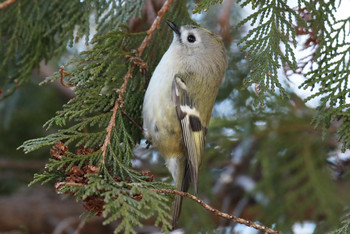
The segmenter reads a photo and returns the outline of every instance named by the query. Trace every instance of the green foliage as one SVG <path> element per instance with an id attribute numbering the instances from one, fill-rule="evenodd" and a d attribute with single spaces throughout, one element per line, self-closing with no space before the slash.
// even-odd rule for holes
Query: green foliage
<path id="1" fill-rule="evenodd" d="M 119 30 L 113 31 L 95 40 L 96 45 L 92 50 L 81 53 L 81 57 L 72 62 L 73 69 L 69 78 L 69 82 L 76 84 L 74 89 L 76 96 L 65 104 L 62 111 L 57 112 L 57 115 L 47 122 L 45 125 L 48 129 L 54 125 L 59 127 L 63 127 L 70 123 L 71 126 L 41 139 L 31 141 L 24 144 L 24 149 L 26 153 L 46 145 L 51 145 L 58 141 L 65 141 L 68 146 L 71 142 L 75 142 L 77 147 L 83 144 L 86 147 L 98 147 L 104 142 L 105 130 L 112 115 L 109 111 L 112 108 L 117 97 L 116 89 L 120 87 L 123 81 L 123 77 L 128 71 L 130 64 L 125 59 L 125 55 L 131 55 L 130 50 L 141 43 L 145 35 L 144 33 L 134 34 Z M 117 113 L 116 124 L 121 127 L 119 135 L 113 132 L 113 137 L 117 136 L 122 141 L 129 142 L 132 136 L 141 135 L 138 129 L 127 121 L 121 116 L 121 112 Z M 140 121 L 139 117 L 135 117 L 140 110 L 142 100 L 134 98 L 134 101 L 127 99 L 126 107 L 129 111 L 129 115 L 133 117 L 136 121 Z M 135 78 L 127 88 L 134 91 L 138 86 L 142 91 L 142 73 L 134 73 Z M 60 76 L 58 72 L 54 77 L 47 79 L 50 80 L 56 79 Z M 125 131 L 126 127 L 130 128 L 129 132 Z M 135 93 L 136 97 L 143 94 Z"/>
<path id="2" fill-rule="evenodd" d="M 100 175 L 89 175 L 88 177 L 89 181 L 87 186 L 83 187 L 66 185 L 58 190 L 63 193 L 72 193 L 76 196 L 78 200 L 82 200 L 89 199 L 90 201 L 97 197 L 103 198 L 104 208 L 102 215 L 105 219 L 104 224 L 108 224 L 117 220 L 120 222 L 114 233 L 119 233 L 123 231 L 126 233 L 136 233 L 134 229 L 136 226 L 142 227 L 141 221 L 146 220 L 152 217 L 156 217 L 155 224 L 156 226 L 160 226 L 162 231 L 167 232 L 171 229 L 169 210 L 169 204 L 171 200 L 167 197 L 152 190 L 155 187 L 160 186 L 160 184 L 156 182 L 150 182 L 126 183 L 122 182 L 118 183 L 113 180 L 102 179 Z M 163 187 L 167 185 L 162 184 Z"/>
<path id="3" fill-rule="evenodd" d="M 129 192 L 131 194 L 142 194 L 142 198 L 141 201 L 135 201 L 130 195 L 126 196 L 113 186 L 105 195 L 102 195 L 107 199 L 104 214 L 106 218 L 109 214 L 111 216 L 106 219 L 105 224 L 112 222 L 120 218 L 123 218 L 121 223 L 115 231 L 116 233 L 122 231 L 124 228 L 126 232 L 134 232 L 133 229 L 136 226 L 142 226 L 140 220 L 133 218 L 140 216 L 145 220 L 156 216 L 155 225 L 159 227 L 162 223 L 161 230 L 162 232 L 166 232 L 172 228 L 171 224 L 167 221 L 171 218 L 170 214 L 169 200 L 165 196 L 153 191 L 148 188 L 143 188 L 139 186 L 141 185 L 137 185 L 132 187 Z M 117 200 L 112 197 L 117 195 L 118 196 Z M 142 215 L 138 214 L 139 213 L 141 208 Z"/>
<path id="4" fill-rule="evenodd" d="M 196 4 L 196 8 L 191 12 L 195 13 L 199 13 L 198 14 L 202 12 L 203 11 L 205 11 L 206 12 L 209 8 L 210 7 L 214 5 L 219 3 L 220 4 L 224 1 L 222 0 L 201 0 Z"/>
<path id="5" fill-rule="evenodd" d="M 0 69 L 6 79 L 0 81 L 4 92 L 3 97 L 6 97 L 12 93 L 20 86 L 29 80 L 33 69 L 39 67 L 39 63 L 43 60 L 47 61 L 51 59 L 55 56 L 61 56 L 67 49 L 67 45 L 72 47 L 74 43 L 84 37 L 87 44 L 89 41 L 91 24 L 97 24 L 97 31 L 96 35 L 101 35 L 109 31 L 117 28 L 120 23 L 125 23 L 125 21 L 131 17 L 139 15 L 144 0 L 138 2 L 121 0 L 101 0 L 76 1 L 64 0 L 54 0 L 50 1 L 40 0 L 35 0 L 28 2 L 18 1 L 12 4 L 5 9 L 0 11 Z M 90 20 L 93 14 L 94 21 Z"/>
<path id="6" fill-rule="evenodd" d="M 306 100 L 307 101 L 320 96 L 320 104 L 318 107 L 319 112 L 314 121 L 316 126 L 321 125 L 326 130 L 332 121 L 342 121 L 342 125 L 338 130 L 339 137 L 343 144 L 343 150 L 350 148 L 350 134 L 348 130 L 350 126 L 349 111 L 350 104 L 348 99 L 350 96 L 349 89 L 350 63 L 349 59 L 350 55 L 350 43 L 346 40 L 349 36 L 350 17 L 336 21 L 334 14 L 331 10 L 335 9 L 334 3 L 327 3 L 321 2 L 317 5 L 319 14 L 315 14 L 315 19 L 318 23 L 319 31 L 320 45 L 318 46 L 314 60 L 315 68 L 306 74 L 307 80 L 299 87 L 306 89 L 306 88 L 317 89 L 313 95 L 309 96 Z M 307 5 L 309 9 L 313 6 Z"/>
<path id="7" fill-rule="evenodd" d="M 288 97 L 288 95 L 278 79 L 278 71 L 281 66 L 287 65 L 294 70 L 297 66 L 293 49 L 290 44 L 290 40 L 292 41 L 294 46 L 296 46 L 296 37 L 295 30 L 291 23 L 294 19 L 299 24 L 305 25 L 305 23 L 296 12 L 287 5 L 285 1 L 275 1 L 277 0 L 264 1 L 261 5 L 257 5 L 257 1 L 248 0 L 244 1 L 239 1 L 242 7 L 252 3 L 254 9 L 258 8 L 258 10 L 241 21 L 237 27 L 249 22 L 251 26 L 258 25 L 250 30 L 247 35 L 240 40 L 239 44 L 243 45 L 242 49 L 247 51 L 247 54 L 250 66 L 250 74 L 246 80 L 245 85 L 249 86 L 254 83 L 258 84 L 259 89 L 262 94 L 270 89 L 274 93 L 277 87 L 283 96 Z M 279 48 L 282 44 L 285 50 L 283 51 Z M 260 99 L 260 103 L 265 100 Z"/>
<path id="8" fill-rule="evenodd" d="M 331 234 L 338 234 L 349 233 L 350 231 L 350 213 L 346 213 L 342 218 L 341 225 L 342 226 L 337 229 L 331 232 Z"/>
<path id="9" fill-rule="evenodd" d="M 282 108 L 286 104 L 280 100 L 280 106 L 272 113 L 265 113 L 258 111 L 246 113 L 244 117 L 229 119 L 213 119 L 209 128 L 208 144 L 217 146 L 207 151 L 206 159 L 209 166 L 202 170 L 212 170 L 211 177 L 215 177 L 216 172 L 212 169 L 216 158 L 221 155 L 220 161 L 221 165 L 228 160 L 236 165 L 231 170 L 228 162 L 225 167 L 217 165 L 215 170 L 222 170 L 222 174 L 230 172 L 229 176 L 235 181 L 237 178 L 249 175 L 256 182 L 256 186 L 249 194 L 256 202 L 254 209 L 257 214 L 256 219 L 268 226 L 274 226 L 283 233 L 290 233 L 293 225 L 304 220 L 312 220 L 323 231 L 329 230 L 337 224 L 339 215 L 342 207 L 348 200 L 346 196 L 342 191 L 342 185 L 338 186 L 333 180 L 326 162 L 329 152 L 334 149 L 331 143 L 334 139 L 329 138 L 322 140 L 322 129 L 312 129 L 309 123 L 314 113 L 303 106 L 296 105 L 294 110 Z M 294 103 L 302 103 L 302 101 L 294 95 L 290 94 Z M 250 165 L 250 170 L 243 166 L 246 164 Z M 272 103 L 266 102 L 267 107 Z"/>
<path id="10" fill-rule="evenodd" d="M 338 130 L 340 138 L 343 142 L 343 150 L 350 147 L 350 134 L 348 130 L 350 126 L 348 115 L 349 103 L 345 99 L 349 97 L 348 86 L 348 80 L 350 72 L 349 58 L 350 54 L 350 43 L 345 39 L 349 37 L 349 31 L 350 17 L 336 21 L 334 13 L 338 7 L 335 1 L 308 1 L 298 0 L 298 9 L 293 9 L 284 1 L 279 0 L 259 1 L 247 0 L 240 1 L 242 7 L 251 4 L 255 12 L 240 22 L 237 27 L 249 22 L 255 27 L 248 32 L 246 36 L 241 39 L 239 43 L 243 45 L 242 49 L 246 50 L 250 66 L 250 74 L 246 80 L 245 85 L 257 84 L 261 94 L 258 102 L 263 103 L 265 98 L 264 92 L 269 91 L 275 92 L 276 87 L 284 97 L 288 95 L 278 79 L 278 69 L 285 66 L 294 71 L 297 67 L 293 46 L 296 47 L 296 30 L 295 25 L 309 32 L 312 36 L 318 38 L 314 45 L 316 49 L 315 54 L 312 58 L 312 70 L 306 74 L 307 80 L 299 87 L 305 88 L 317 89 L 316 93 L 305 99 L 307 101 L 316 97 L 321 97 L 321 102 L 318 108 L 319 112 L 314 121 L 316 126 L 321 125 L 325 131 L 333 120 L 343 120 L 342 126 Z M 311 15 L 311 19 L 300 17 L 299 11 L 304 10 Z"/>
<path id="11" fill-rule="evenodd" d="M 300 87 L 305 89 L 310 88 L 316 92 L 304 101 L 319 97 L 321 101 L 317 108 L 319 112 L 313 120 L 315 127 L 322 126 L 324 141 L 326 137 L 326 131 L 334 121 L 340 121 L 340 126 L 337 130 L 339 138 L 343 143 L 342 147 L 343 151 L 350 148 L 350 121 L 348 117 L 349 107 L 349 89 L 348 81 L 350 73 L 349 56 L 350 43 L 345 39 L 349 38 L 349 30 L 350 18 L 336 20 L 334 13 L 337 4 L 333 1 L 303 1 L 299 0 L 297 10 L 292 9 L 282 1 L 266 1 L 262 2 L 250 1 L 243 1 L 242 6 L 251 3 L 257 11 L 242 21 L 240 25 L 251 20 L 251 25 L 258 24 L 240 42 L 247 51 L 251 69 L 246 84 L 250 85 L 256 83 L 262 93 L 270 88 L 278 87 L 284 93 L 276 74 L 277 70 L 281 65 L 286 66 L 293 70 L 297 69 L 293 48 L 289 45 L 290 41 L 296 46 L 296 37 L 295 28 L 292 24 L 293 22 L 305 31 L 309 33 L 311 44 L 315 50 L 310 61 L 311 71 L 305 75 L 307 79 Z M 263 169 L 268 173 L 264 175 L 264 181 L 258 186 L 267 192 L 274 188 L 273 196 L 267 196 L 272 200 L 277 201 L 268 216 L 272 220 L 265 220 L 269 223 L 276 223 L 279 228 L 283 224 L 280 220 L 290 210 L 295 214 L 302 214 L 305 210 L 297 211 L 295 204 L 303 204 L 302 207 L 314 207 L 312 214 L 316 215 L 327 214 L 328 228 L 335 223 L 338 213 L 334 210 L 336 206 L 331 203 L 337 199 L 330 194 L 332 183 L 328 180 L 319 179 L 327 176 L 324 169 L 315 174 L 315 168 L 321 168 L 324 163 L 319 157 L 323 154 L 324 160 L 327 156 L 328 150 L 321 152 L 317 142 L 309 142 L 306 137 L 303 142 L 303 149 L 294 149 L 301 153 L 302 157 L 279 157 L 273 160 L 263 159 L 268 155 L 276 155 L 277 151 L 266 152 L 260 151 Z M 278 178 L 285 178 L 286 182 L 282 185 L 287 188 L 294 183 L 295 194 L 285 199 L 280 199 L 283 195 L 292 193 L 287 189 L 276 188 L 277 184 L 273 182 Z M 302 18 L 295 12 L 298 10 L 307 12 L 311 18 Z M 279 136 L 269 144 L 283 145 L 282 140 Z M 284 147 L 288 151 L 279 151 L 287 154 L 293 152 L 293 144 Z M 308 171 L 308 175 L 300 173 L 292 175 L 302 167 Z M 323 199 L 316 204 L 312 205 L 312 199 Z M 260 101 L 266 102 L 265 95 L 260 95 Z M 283 54 L 279 49 L 282 43 L 284 50 Z M 260 149 L 268 149 L 267 145 L 262 145 Z M 290 214 L 283 220 L 291 220 Z M 303 135 L 299 132 L 298 139 Z M 317 191 L 321 188 L 326 188 L 322 191 Z M 284 175 L 290 173 L 286 179 Z M 282 165 L 287 165 L 288 170 Z M 287 228 L 290 223 L 285 223 Z M 324 194 L 322 198 L 318 194 Z"/>
<path id="12" fill-rule="evenodd" d="M 265 138 L 261 143 L 259 152 L 257 154 L 258 159 L 261 164 L 262 175 L 264 178 L 258 185 L 256 190 L 264 193 L 264 199 L 275 202 L 262 203 L 263 210 L 269 214 L 260 217 L 263 222 L 268 225 L 276 224 L 277 229 L 285 230 L 289 228 L 297 221 L 301 221 L 307 219 L 316 220 L 322 216 L 326 216 L 325 221 L 328 227 L 333 226 L 337 223 L 340 206 L 338 205 L 343 202 L 337 193 L 326 166 L 324 162 L 327 157 L 327 146 L 321 147 L 323 141 L 319 136 L 318 132 L 309 127 L 309 123 L 302 120 L 296 120 L 283 115 L 277 128 L 269 125 L 265 126 L 270 129 L 265 132 L 270 135 L 264 136 L 264 131 L 260 137 Z M 269 147 L 267 146 L 275 145 L 275 147 Z M 327 230 L 325 226 L 323 230 Z"/>

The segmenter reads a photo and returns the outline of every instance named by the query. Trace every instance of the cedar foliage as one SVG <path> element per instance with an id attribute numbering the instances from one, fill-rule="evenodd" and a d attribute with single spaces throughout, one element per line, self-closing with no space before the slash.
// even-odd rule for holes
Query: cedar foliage
<path id="1" fill-rule="evenodd" d="M 253 0 L 241 0 L 241 8 L 251 4 L 255 12 L 235 25 L 239 28 L 249 21 L 253 28 L 243 37 L 236 36 L 241 32 L 232 29 L 233 44 L 238 43 L 244 52 L 239 52 L 228 43 L 227 48 L 230 65 L 217 101 L 230 103 L 234 114 L 224 118 L 216 116 L 211 123 L 208 138 L 208 146 L 201 171 L 200 191 L 215 200 L 207 181 L 215 185 L 220 184 L 220 176 L 229 175 L 233 178 L 249 175 L 256 183 L 255 189 L 246 193 L 257 203 L 253 208 L 258 214 L 255 218 L 267 225 L 273 225 L 288 233 L 296 221 L 312 220 L 321 231 L 334 229 L 341 213 L 340 204 L 345 204 L 346 194 L 331 177 L 326 161 L 337 147 L 333 142 L 334 135 L 329 128 L 335 119 L 341 123 L 337 130 L 344 150 L 349 148 L 350 135 L 349 130 L 348 105 L 349 43 L 345 39 L 348 33 L 350 18 L 338 21 L 333 17 L 338 5 L 332 1 L 299 1 L 295 9 L 282 0 L 257 1 Z M 123 0 L 55 1 L 33 0 L 29 4 L 19 0 L 0 12 L 0 37 L 3 42 L 0 46 L 1 73 L 6 79 L 0 80 L 3 92 L 1 98 L 8 97 L 20 86 L 29 80 L 32 69 L 38 67 L 40 61 L 62 56 L 70 46 L 85 37 L 85 44 L 93 46 L 66 64 L 70 74 L 64 77 L 74 87 L 75 96 L 43 126 L 55 132 L 46 136 L 24 142 L 20 148 L 28 153 L 46 146 L 51 146 L 50 153 L 52 157 L 43 173 L 36 174 L 32 183 L 43 183 L 56 182 L 56 191 L 74 195 L 92 215 L 103 215 L 106 224 L 119 220 L 119 224 L 115 232 L 135 232 L 134 227 L 143 226 L 142 222 L 153 217 L 154 224 L 166 232 L 170 230 L 169 211 L 172 197 L 156 193 L 151 189 L 172 188 L 169 184 L 153 180 L 148 173 L 134 170 L 131 161 L 134 157 L 133 147 L 142 139 L 142 133 L 129 118 L 141 125 L 141 111 L 144 92 L 152 72 L 170 43 L 172 36 L 163 19 L 151 42 L 141 57 L 149 69 L 136 65 L 123 97 L 123 109 L 119 108 L 116 112 L 110 138 L 104 155 L 102 148 L 107 136 L 106 129 L 113 116 L 112 110 L 119 96 L 124 77 L 135 64 L 135 51 L 146 36 L 146 31 L 131 32 L 126 23 L 133 17 L 140 17 L 144 1 L 129 1 Z M 305 75 L 306 79 L 301 88 L 312 87 L 318 91 L 308 99 L 323 95 L 317 113 L 304 105 L 300 99 L 283 86 L 278 78 L 278 71 L 282 68 L 296 72 L 299 65 L 293 53 L 300 27 L 315 39 L 315 54 L 312 58 L 313 69 Z M 164 18 L 172 19 L 178 24 L 194 24 L 188 12 L 200 13 L 205 11 L 214 12 L 219 1 L 201 0 L 195 5 L 178 0 L 174 2 Z M 193 210 L 203 213 L 192 203 L 185 201 L 182 219 L 189 215 L 193 222 L 183 222 L 191 231 L 202 222 L 193 217 Z M 96 25 L 97 34 L 89 41 L 91 18 Z M 348 216 L 344 217 L 340 233 L 349 231 Z M 52 77 L 48 77 L 42 85 L 61 78 L 57 71 Z M 257 84 L 258 94 L 242 88 Z M 302 11 L 312 15 L 311 19 L 301 17 Z M 234 162 L 238 166 L 232 170 L 232 163 L 222 164 L 223 161 Z M 204 17 L 200 23 L 205 26 L 209 20 Z M 316 128 L 311 128 L 310 123 L 313 116 Z M 323 141 L 318 127 L 320 124 L 323 128 Z M 212 222 L 208 216 L 203 218 L 206 224 Z M 231 14 L 231 23 L 239 20 Z M 242 155 L 241 161 L 237 162 L 235 155 Z M 339 40 L 341 34 L 344 40 Z"/>

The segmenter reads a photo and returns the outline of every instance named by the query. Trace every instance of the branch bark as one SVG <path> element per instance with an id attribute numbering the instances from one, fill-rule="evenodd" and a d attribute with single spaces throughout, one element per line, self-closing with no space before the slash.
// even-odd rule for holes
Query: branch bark
<path id="1" fill-rule="evenodd" d="M 7 0 L 7 1 L 0 3 L 0 10 L 4 9 L 15 2 L 17 0 Z"/>
<path id="2" fill-rule="evenodd" d="M 107 150 L 108 145 L 110 144 L 110 140 L 111 134 L 113 127 L 115 127 L 115 121 L 116 113 L 119 107 L 119 103 L 118 100 L 119 100 L 118 98 L 115 102 L 114 106 L 112 110 L 112 116 L 106 129 L 107 133 L 106 137 L 105 138 L 104 143 L 101 149 L 102 153 L 102 163 L 105 164 L 105 157 Z"/>
<path id="3" fill-rule="evenodd" d="M 64 75 L 69 75 L 71 74 L 63 69 L 66 68 L 62 65 L 60 68 L 60 81 L 61 85 L 67 88 L 73 87 L 76 85 L 72 84 L 74 85 L 65 84 L 63 79 L 64 77 Z"/>
<path id="4" fill-rule="evenodd" d="M 167 0 L 159 11 L 156 18 L 150 28 L 147 32 L 148 35 L 145 38 L 141 45 L 139 46 L 138 51 L 138 56 L 141 57 L 146 46 L 150 43 L 155 31 L 159 28 L 160 23 L 165 14 L 170 8 L 170 6 L 173 2 L 173 0 Z"/>
<path id="5" fill-rule="evenodd" d="M 195 196 L 186 192 L 168 189 L 150 189 L 153 191 L 160 193 L 178 195 L 184 197 L 186 197 L 196 202 L 204 208 L 209 211 L 215 215 L 237 223 L 239 223 L 270 234 L 280 234 L 281 232 L 277 230 L 274 230 L 270 228 L 260 224 L 257 224 L 249 220 L 237 217 L 220 211 L 214 208 L 207 204 L 202 200 Z M 81 187 L 85 186 L 85 185 L 81 183 L 69 182 L 62 182 L 56 184 L 56 190 L 59 194 L 61 188 L 64 186 L 77 186 Z"/>
<path id="6" fill-rule="evenodd" d="M 165 189 L 151 189 L 157 193 L 161 193 L 177 195 L 184 197 L 186 197 L 196 202 L 201 205 L 201 206 L 215 215 L 235 222 L 238 223 L 245 225 L 264 232 L 271 234 L 280 234 L 280 231 L 272 229 L 263 225 L 257 224 L 252 222 L 252 221 L 241 218 L 225 213 L 222 212 L 214 208 L 207 204 L 202 200 L 201 200 L 197 197 L 188 193 L 175 190 Z"/>

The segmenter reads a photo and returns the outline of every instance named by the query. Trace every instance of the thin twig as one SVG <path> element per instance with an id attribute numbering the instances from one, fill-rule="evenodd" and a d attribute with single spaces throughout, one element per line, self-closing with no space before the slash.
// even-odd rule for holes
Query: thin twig
<path id="1" fill-rule="evenodd" d="M 173 2 L 173 0 L 167 0 L 163 5 L 161 9 L 158 11 L 157 16 L 149 30 L 147 31 L 147 35 L 138 49 L 138 56 L 141 57 L 146 46 L 150 43 L 155 31 L 159 28 L 160 23 L 165 14 L 170 8 L 170 6 Z"/>
<path id="2" fill-rule="evenodd" d="M 104 141 L 104 143 L 101 149 L 102 151 L 102 163 L 105 164 L 105 157 L 107 150 L 108 145 L 110 144 L 110 140 L 112 129 L 115 125 L 115 121 L 116 113 L 118 109 L 120 104 L 119 103 L 119 99 L 115 101 L 115 104 L 112 110 L 113 113 L 108 125 L 106 129 L 107 133 L 106 137 Z"/>
<path id="3" fill-rule="evenodd" d="M 257 95 L 259 96 L 260 94 L 259 88 L 257 83 L 255 83 L 255 90 Z"/>
<path id="4" fill-rule="evenodd" d="M 0 10 L 3 9 L 4 9 L 10 5 L 11 4 L 15 2 L 17 0 L 7 0 L 7 1 L 0 3 Z"/>
<path id="5" fill-rule="evenodd" d="M 177 195 L 188 198 L 195 201 L 207 210 L 213 213 L 214 215 L 219 216 L 228 220 L 229 220 L 245 225 L 256 229 L 270 234 L 280 234 L 280 231 L 272 229 L 263 225 L 257 224 L 252 222 L 252 221 L 241 218 L 225 213 L 222 212 L 212 207 L 201 200 L 197 197 L 188 193 L 175 190 L 165 189 L 151 189 L 157 193 L 161 193 Z"/>
<path id="6" fill-rule="evenodd" d="M 74 186 L 83 187 L 86 185 L 82 183 L 70 182 L 59 182 L 55 184 L 55 186 L 56 190 L 60 190 L 63 186 Z"/>
<path id="7" fill-rule="evenodd" d="M 133 119 L 123 110 L 122 111 L 123 115 L 131 121 L 141 132 L 143 132 L 143 128 Z"/>
<path id="8" fill-rule="evenodd" d="M 60 81 L 61 85 L 68 88 L 76 86 L 74 84 L 72 85 L 65 84 L 63 79 L 64 77 L 64 75 L 70 75 L 70 73 L 64 70 L 64 66 L 62 65 L 60 68 Z"/>
<path id="9" fill-rule="evenodd" d="M 133 62 L 127 74 L 124 76 L 122 85 L 118 91 L 118 97 L 114 104 L 114 106 L 111 111 L 113 112 L 112 116 L 106 129 L 107 133 L 104 143 L 101 149 L 102 151 L 102 163 L 105 164 L 105 157 L 108 145 L 110 144 L 111 131 L 115 125 L 115 118 L 117 110 L 120 108 L 123 110 L 124 104 L 124 94 L 126 90 L 128 82 L 132 78 L 132 74 L 135 68 L 138 63 Z M 162 7 L 158 12 L 157 16 L 150 28 L 147 32 L 147 35 L 137 50 L 137 57 L 141 57 L 146 47 L 150 43 L 155 31 L 159 28 L 160 23 L 166 12 L 170 9 L 170 5 L 172 4 L 173 0 L 167 0 Z"/>
<path id="10" fill-rule="evenodd" d="M 237 223 L 239 223 L 253 228 L 270 234 L 280 234 L 280 231 L 271 229 L 271 228 L 265 226 L 260 224 L 257 224 L 249 220 L 237 217 L 236 216 L 225 213 L 218 210 L 205 203 L 204 201 L 193 195 L 185 192 L 175 190 L 165 189 L 150 189 L 153 191 L 160 193 L 178 195 L 184 197 L 186 197 L 196 202 L 202 206 L 202 207 L 211 212 L 215 215 Z M 60 182 L 55 185 L 57 191 L 60 192 L 60 189 L 64 186 L 76 186 L 80 187 L 85 186 L 85 185 L 81 183 L 69 182 Z"/>
<path id="11" fill-rule="evenodd" d="M 118 97 L 117 101 L 120 105 L 121 108 L 125 107 L 124 106 L 124 94 L 126 90 L 128 82 L 132 78 L 132 74 L 135 68 L 135 64 L 133 64 L 128 72 L 124 77 L 123 79 L 123 83 L 121 87 L 117 92 L 118 93 Z"/>

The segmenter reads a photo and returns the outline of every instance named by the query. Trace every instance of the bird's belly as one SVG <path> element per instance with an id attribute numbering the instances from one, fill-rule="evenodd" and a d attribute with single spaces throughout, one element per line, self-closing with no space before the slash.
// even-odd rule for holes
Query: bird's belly
<path id="1" fill-rule="evenodd" d="M 179 122 L 176 114 L 175 107 L 171 99 L 171 86 L 164 82 L 160 81 L 157 87 L 166 92 L 159 92 L 159 90 L 147 90 L 145 97 L 143 111 L 143 115 L 144 123 L 143 127 L 145 131 L 145 135 L 160 152 L 165 158 L 167 158 L 182 155 L 184 150 L 182 140 L 181 130 Z"/>

